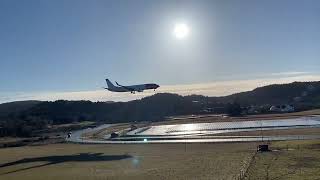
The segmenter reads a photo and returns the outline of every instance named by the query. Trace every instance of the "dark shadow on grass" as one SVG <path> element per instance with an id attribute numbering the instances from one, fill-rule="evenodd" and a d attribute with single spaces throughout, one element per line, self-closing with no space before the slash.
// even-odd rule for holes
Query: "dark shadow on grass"
<path id="1" fill-rule="evenodd" d="M 53 156 L 49 156 L 30 158 L 26 158 L 16 161 L 3 164 L 0 165 L 0 168 L 4 168 L 7 167 L 26 163 L 39 162 L 46 162 L 45 164 L 33 166 L 16 170 L 0 174 L 1 175 L 13 173 L 30 169 L 37 168 L 54 164 L 57 164 L 67 162 L 92 162 L 97 161 L 95 162 L 104 161 L 113 161 L 125 159 L 133 157 L 129 155 L 103 155 L 103 153 L 80 153 L 82 154 L 69 155 Z"/>

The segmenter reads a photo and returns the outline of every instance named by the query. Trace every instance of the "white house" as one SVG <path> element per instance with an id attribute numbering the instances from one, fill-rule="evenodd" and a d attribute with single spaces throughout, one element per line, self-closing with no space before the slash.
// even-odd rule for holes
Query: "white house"
<path id="1" fill-rule="evenodd" d="M 275 112 L 294 112 L 295 110 L 293 106 L 285 104 L 285 105 L 276 106 L 272 106 L 270 107 L 270 111 Z"/>

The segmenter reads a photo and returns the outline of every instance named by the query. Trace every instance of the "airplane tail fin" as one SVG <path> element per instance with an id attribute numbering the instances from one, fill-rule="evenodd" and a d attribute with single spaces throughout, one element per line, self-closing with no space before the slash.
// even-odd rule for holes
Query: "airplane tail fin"
<path id="1" fill-rule="evenodd" d="M 106 79 L 106 81 L 108 88 L 114 88 L 115 87 L 109 79 Z"/>

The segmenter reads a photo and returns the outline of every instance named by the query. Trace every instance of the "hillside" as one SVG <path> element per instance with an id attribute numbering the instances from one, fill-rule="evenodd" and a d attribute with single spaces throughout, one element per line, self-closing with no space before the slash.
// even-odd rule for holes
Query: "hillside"
<path id="1" fill-rule="evenodd" d="M 288 84 L 272 85 L 257 88 L 251 91 L 238 93 L 229 96 L 214 98 L 210 100 L 226 103 L 237 101 L 243 105 L 261 105 L 268 104 L 272 105 L 277 104 L 293 104 L 300 105 L 302 104 L 318 106 L 320 105 L 320 82 L 296 82 Z"/>
<path id="2" fill-rule="evenodd" d="M 162 120 L 168 116 L 206 113 L 205 109 L 213 109 L 215 113 L 226 113 L 233 114 L 234 111 L 241 112 L 241 107 L 243 108 L 254 105 L 262 105 L 267 107 L 272 105 L 289 104 L 293 104 L 297 110 L 306 110 L 320 107 L 320 82 L 295 82 L 289 84 L 273 85 L 257 88 L 251 91 L 234 94 L 229 96 L 219 97 L 207 97 L 199 95 L 183 96 L 167 93 L 161 93 L 157 94 L 137 100 L 126 102 L 102 102 L 80 101 L 67 101 L 61 100 L 52 102 L 29 101 L 6 103 L 0 105 L 0 126 L 7 130 L 3 134 L 15 134 L 18 130 L 19 134 L 31 134 L 27 132 L 41 129 L 50 124 L 61 124 L 74 122 L 89 121 L 112 123 L 140 121 L 155 121 Z"/>
<path id="3" fill-rule="evenodd" d="M 0 117 L 4 117 L 9 115 L 10 114 L 14 113 L 18 113 L 29 109 L 40 103 L 42 101 L 15 101 L 17 102 L 12 102 L 0 104 Z"/>

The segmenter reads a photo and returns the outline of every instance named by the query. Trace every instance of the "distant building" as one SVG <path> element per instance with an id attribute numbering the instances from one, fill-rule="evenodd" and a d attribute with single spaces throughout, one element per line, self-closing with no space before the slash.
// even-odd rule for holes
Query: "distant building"
<path id="1" fill-rule="evenodd" d="M 270 109 L 270 111 L 275 112 L 279 112 L 280 110 L 280 106 L 271 106 Z"/>
<path id="2" fill-rule="evenodd" d="M 269 112 L 270 107 L 271 106 L 266 104 L 264 105 L 256 106 L 252 105 L 246 108 L 246 112 L 249 114 L 258 114 L 265 113 Z"/>
<path id="3" fill-rule="evenodd" d="M 296 97 L 295 96 L 294 101 L 299 102 L 303 99 L 300 97 Z"/>
<path id="4" fill-rule="evenodd" d="M 213 108 L 206 108 L 201 111 L 204 113 L 212 113 L 213 112 Z"/>
<path id="5" fill-rule="evenodd" d="M 261 111 L 260 110 L 258 107 L 254 106 L 252 106 L 248 107 L 248 111 L 247 109 L 248 114 L 257 114 Z"/>
<path id="6" fill-rule="evenodd" d="M 270 109 L 271 112 L 294 112 L 295 110 L 293 106 L 291 105 L 284 104 L 286 105 L 271 106 Z"/>

